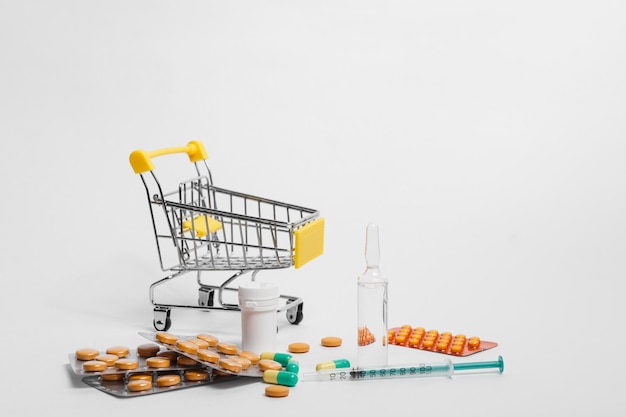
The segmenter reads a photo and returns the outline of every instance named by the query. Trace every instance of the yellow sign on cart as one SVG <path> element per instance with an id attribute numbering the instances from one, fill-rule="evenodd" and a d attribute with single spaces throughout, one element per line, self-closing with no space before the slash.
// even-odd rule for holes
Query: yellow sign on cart
<path id="1" fill-rule="evenodd" d="M 324 238 L 324 218 L 318 218 L 313 221 L 303 226 L 294 232 L 295 238 L 294 261 L 295 268 L 298 268 L 317 257 L 323 254 Z"/>

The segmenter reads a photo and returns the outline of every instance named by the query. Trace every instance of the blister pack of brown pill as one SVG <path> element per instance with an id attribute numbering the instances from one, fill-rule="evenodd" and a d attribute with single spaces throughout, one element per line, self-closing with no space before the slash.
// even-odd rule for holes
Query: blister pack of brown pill
<path id="1" fill-rule="evenodd" d="M 113 346 L 103 350 L 92 348 L 81 348 L 68 355 L 71 368 L 76 374 L 84 377 L 83 382 L 104 392 L 120 397 L 128 397 L 159 393 L 232 379 L 232 375 L 215 371 L 188 357 L 154 343 L 145 343 L 135 349 L 131 349 L 125 346 Z"/>
<path id="2" fill-rule="evenodd" d="M 124 374 L 108 374 L 87 376 L 82 379 L 86 384 L 108 394 L 118 397 L 126 398 L 167 392 L 224 381 L 231 380 L 237 377 L 226 374 L 218 374 L 211 369 L 203 368 L 194 368 L 196 369 L 178 370 L 166 370 L 147 372 L 131 372 Z"/>

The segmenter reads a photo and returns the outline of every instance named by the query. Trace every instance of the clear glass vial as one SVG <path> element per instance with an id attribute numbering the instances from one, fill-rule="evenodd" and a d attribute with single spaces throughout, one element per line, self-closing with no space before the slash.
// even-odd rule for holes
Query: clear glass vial
<path id="1" fill-rule="evenodd" d="M 367 226 L 366 235 L 365 256 L 367 268 L 358 278 L 358 289 L 357 302 L 358 308 L 357 319 L 358 333 L 357 364 L 359 368 L 378 366 L 386 366 L 388 362 L 388 352 L 387 333 L 388 329 L 387 310 L 388 280 L 379 268 L 380 254 L 378 225 L 371 223 Z"/>

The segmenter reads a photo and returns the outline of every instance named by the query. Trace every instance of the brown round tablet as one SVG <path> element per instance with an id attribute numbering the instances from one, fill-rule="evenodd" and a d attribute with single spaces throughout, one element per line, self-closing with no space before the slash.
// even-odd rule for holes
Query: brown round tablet
<path id="1" fill-rule="evenodd" d="M 294 353 L 304 353 L 308 352 L 310 348 L 309 344 L 302 342 L 296 342 L 288 345 L 288 348 L 289 352 Z"/>
<path id="2" fill-rule="evenodd" d="M 322 346 L 329 347 L 336 347 L 341 346 L 343 340 L 339 337 L 329 336 L 330 337 L 325 337 L 321 339 L 321 342 Z"/>
<path id="3" fill-rule="evenodd" d="M 138 380 L 132 380 L 130 381 L 126 384 L 128 391 L 135 392 L 144 391 L 152 388 L 152 382 L 150 381 L 136 379 Z"/>
<path id="4" fill-rule="evenodd" d="M 149 357 L 156 356 L 159 351 L 160 351 L 160 347 L 158 345 L 151 343 L 147 343 L 145 344 L 139 345 L 137 349 L 137 355 L 140 357 Z"/>
<path id="5" fill-rule="evenodd" d="M 146 365 L 151 368 L 166 368 L 170 366 L 170 361 L 168 358 L 155 356 L 146 359 Z"/>
<path id="6" fill-rule="evenodd" d="M 181 381 L 181 377 L 178 375 L 172 374 L 170 375 L 164 375 L 157 377 L 156 382 L 157 386 L 164 387 L 173 386 L 179 384 Z"/>
<path id="7" fill-rule="evenodd" d="M 279 385 L 268 385 L 265 389 L 265 395 L 269 397 L 284 397 L 288 396 L 289 392 L 289 388 L 285 386 Z"/>
<path id="8" fill-rule="evenodd" d="M 176 363 L 177 361 L 177 365 L 184 366 L 194 366 L 199 365 L 198 361 L 192 358 L 182 355 L 177 358 Z"/>
<path id="9" fill-rule="evenodd" d="M 161 351 L 156 354 L 156 356 L 163 357 L 165 357 L 171 360 L 171 361 L 175 361 L 180 355 L 178 352 L 171 350 L 164 350 L 166 351 Z"/>
<path id="10" fill-rule="evenodd" d="M 106 370 L 107 366 L 108 366 L 106 362 L 95 360 L 91 360 L 83 363 L 83 368 L 85 371 L 92 372 L 97 372 Z"/>
<path id="11" fill-rule="evenodd" d="M 89 348 L 83 348 L 76 350 L 75 354 L 78 360 L 82 360 L 86 361 L 95 359 L 95 357 L 99 355 L 99 351 L 97 349 Z"/>

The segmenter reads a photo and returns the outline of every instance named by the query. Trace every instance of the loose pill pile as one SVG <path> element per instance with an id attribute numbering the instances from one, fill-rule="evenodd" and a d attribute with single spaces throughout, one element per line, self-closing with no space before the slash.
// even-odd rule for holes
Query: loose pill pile
<path id="1" fill-rule="evenodd" d="M 295 386 L 298 381 L 299 364 L 290 353 L 272 352 L 262 352 L 258 354 L 246 351 L 241 351 L 237 345 L 221 342 L 215 337 L 206 335 L 188 336 L 175 335 L 167 332 L 145 333 L 140 332 L 139 334 L 154 342 L 162 345 L 216 371 L 238 376 L 261 377 L 265 383 L 282 386 L 287 388 Z M 304 353 L 309 351 L 309 345 L 302 342 L 289 344 L 289 350 L 294 353 Z M 283 397 L 287 395 L 284 388 L 272 388 L 265 394 L 274 397 Z M 208 341 L 210 336 L 211 343 L 206 345 L 197 341 Z"/>
<path id="2" fill-rule="evenodd" d="M 264 352 L 258 353 L 240 350 L 237 345 L 223 342 L 216 337 L 203 333 L 191 336 L 182 336 L 163 331 L 154 333 L 138 332 L 150 342 L 142 344 L 135 349 L 130 349 L 125 346 L 113 346 L 105 350 L 90 348 L 82 348 L 69 355 L 71 366 L 75 373 L 82 376 L 85 383 L 107 393 L 120 397 L 127 397 L 151 394 L 232 379 L 238 376 L 259 377 L 268 385 L 265 389 L 265 396 L 270 397 L 285 397 L 289 395 L 289 389 L 297 384 L 300 366 L 294 355 L 306 353 L 310 350 L 310 344 L 303 342 L 290 343 L 286 349 L 291 353 L 273 352 Z M 335 369 L 349 367 L 350 363 L 345 359 L 338 359 L 317 364 L 317 369 Z M 331 348 L 341 346 L 343 339 L 333 336 L 321 338 L 321 346 Z"/>
<path id="3" fill-rule="evenodd" d="M 439 353 L 457 356 L 468 356 L 497 346 L 497 343 L 482 340 L 476 336 L 467 337 L 463 334 L 453 334 L 450 332 L 440 332 L 436 329 L 426 331 L 424 327 L 413 327 L 409 325 L 402 325 L 404 326 L 388 329 L 388 339 L 390 344 Z"/>

